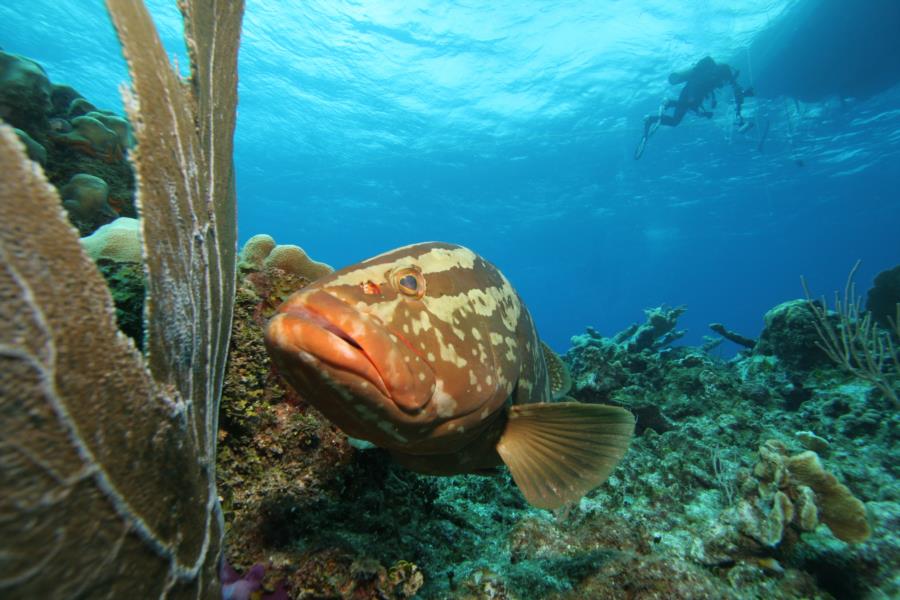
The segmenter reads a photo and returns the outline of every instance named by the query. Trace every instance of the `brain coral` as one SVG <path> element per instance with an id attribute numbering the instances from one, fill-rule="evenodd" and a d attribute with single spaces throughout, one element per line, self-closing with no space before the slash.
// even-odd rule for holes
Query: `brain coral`
<path id="1" fill-rule="evenodd" d="M 141 234 L 138 219 L 123 217 L 101 227 L 91 235 L 81 239 L 82 246 L 93 260 L 106 259 L 116 262 L 140 262 L 142 258 Z"/>
<path id="2" fill-rule="evenodd" d="M 274 239 L 270 236 L 266 234 L 259 234 L 250 238 L 241 249 L 239 257 L 239 267 L 244 270 L 261 270 L 265 259 L 276 245 Z"/>
<path id="3" fill-rule="evenodd" d="M 259 271 L 273 269 L 279 269 L 285 272 L 310 281 L 317 279 L 333 271 L 329 265 L 312 260 L 303 249 L 295 245 L 276 245 L 275 241 L 270 235 L 260 234 L 252 237 L 247 241 L 240 252 L 239 261 L 239 268 L 244 271 Z"/>
<path id="4" fill-rule="evenodd" d="M 301 247 L 293 245 L 278 245 L 269 253 L 264 262 L 264 267 L 268 269 L 277 268 L 313 281 L 333 271 L 329 265 L 312 260 Z"/>

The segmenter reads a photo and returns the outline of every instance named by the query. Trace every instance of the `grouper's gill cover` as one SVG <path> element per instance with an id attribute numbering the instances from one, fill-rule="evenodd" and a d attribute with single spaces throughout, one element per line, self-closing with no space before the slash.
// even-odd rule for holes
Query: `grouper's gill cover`
<path id="1" fill-rule="evenodd" d="M 536 505 L 551 507 L 579 497 L 604 479 L 626 449 L 634 425 L 631 414 L 619 408 L 573 403 L 540 404 L 552 401 L 545 351 L 528 312 L 507 279 L 492 265 L 466 248 L 445 243 L 424 243 L 400 248 L 332 273 L 294 294 L 279 309 L 266 330 L 266 344 L 280 373 L 303 396 L 345 432 L 390 450 L 403 464 L 418 471 L 437 474 L 473 472 L 505 462 L 528 499 Z"/>

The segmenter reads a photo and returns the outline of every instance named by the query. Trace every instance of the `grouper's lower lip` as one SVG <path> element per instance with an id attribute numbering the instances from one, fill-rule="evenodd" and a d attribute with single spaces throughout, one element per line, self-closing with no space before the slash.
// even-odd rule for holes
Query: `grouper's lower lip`
<path id="1" fill-rule="evenodd" d="M 339 384 L 342 374 L 352 374 L 371 384 L 385 399 L 407 414 L 418 414 L 429 402 L 435 389 L 435 376 L 430 366 L 399 336 L 391 332 L 379 318 L 360 311 L 338 297 L 321 290 L 309 290 L 297 293 L 280 306 L 276 315 L 270 322 L 266 333 L 267 345 L 282 356 L 284 365 L 288 367 L 299 358 L 298 351 L 305 353 L 304 361 L 309 362 L 311 358 L 322 363 Z"/>
<path id="2" fill-rule="evenodd" d="M 268 336 L 280 348 L 294 354 L 299 350 L 335 370 L 355 375 L 370 383 L 382 394 L 389 397 L 389 392 L 380 373 L 360 345 L 348 334 L 319 314 L 302 306 L 292 306 L 284 312 L 275 316 L 269 326 Z"/>

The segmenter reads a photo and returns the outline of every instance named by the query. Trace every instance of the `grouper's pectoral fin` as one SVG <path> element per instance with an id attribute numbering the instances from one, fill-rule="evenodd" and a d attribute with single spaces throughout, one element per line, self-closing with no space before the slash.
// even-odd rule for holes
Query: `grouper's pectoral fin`
<path id="1" fill-rule="evenodd" d="M 507 425 L 496 447 L 497 451 L 510 470 L 514 481 L 531 504 L 540 508 L 553 509 L 580 498 L 607 478 L 626 451 L 634 429 L 634 417 L 629 411 L 618 407 L 570 402 L 516 405 L 511 407 Z"/>

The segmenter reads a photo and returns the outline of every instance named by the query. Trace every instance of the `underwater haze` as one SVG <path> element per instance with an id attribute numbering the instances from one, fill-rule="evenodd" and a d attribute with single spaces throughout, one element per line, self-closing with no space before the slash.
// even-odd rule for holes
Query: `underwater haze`
<path id="1" fill-rule="evenodd" d="M 641 310 L 662 304 L 685 305 L 686 342 L 697 343 L 715 320 L 750 337 L 760 333 L 763 313 L 779 302 L 801 296 L 800 275 L 806 275 L 816 295 L 840 288 L 853 262 L 863 260 L 857 281 L 864 292 L 874 275 L 900 261 L 900 88 L 899 5 L 891 0 L 848 3 L 808 0 L 712 2 L 380 2 L 324 0 L 299 3 L 249 0 L 240 55 L 239 116 L 236 138 L 240 242 L 259 232 L 273 235 L 279 244 L 299 244 L 315 259 L 340 267 L 400 245 L 435 239 L 466 245 L 499 266 L 528 304 L 542 336 L 559 352 L 588 325 L 608 335 L 644 318 Z M 121 111 L 120 89 L 128 75 L 102 2 L 8 0 L 0 6 L 0 47 L 40 62 L 55 82 L 68 82 L 97 105 Z M 738 132 L 729 90 L 720 90 L 713 119 L 688 115 L 678 127 L 656 131 L 640 160 L 633 158 L 645 116 L 679 91 L 665 80 L 670 72 L 688 67 L 707 54 L 740 70 L 739 82 L 757 90 L 743 108 L 752 129 Z M 173 2 L 149 1 L 166 47 L 185 70 L 181 23 Z"/>

